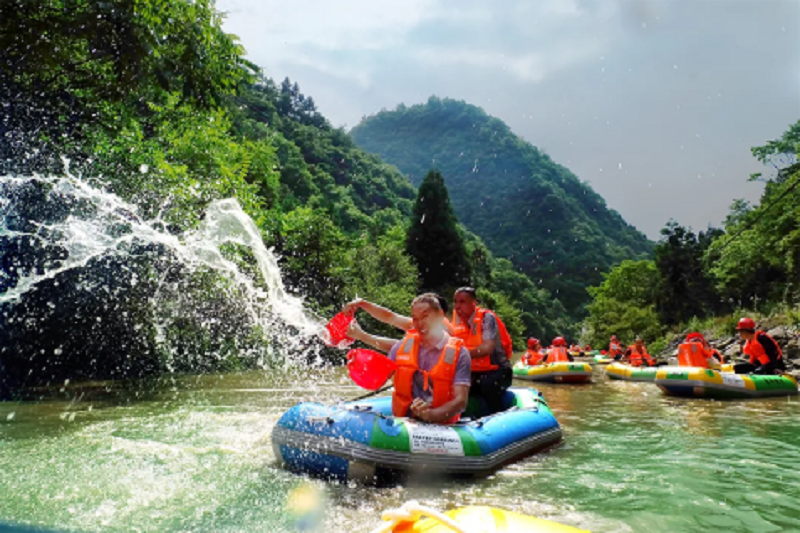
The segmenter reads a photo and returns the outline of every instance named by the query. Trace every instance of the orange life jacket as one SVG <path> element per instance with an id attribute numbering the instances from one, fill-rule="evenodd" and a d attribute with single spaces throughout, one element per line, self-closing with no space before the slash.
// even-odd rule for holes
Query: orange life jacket
<path id="1" fill-rule="evenodd" d="M 751 340 L 747 340 L 743 348 L 745 354 L 750 356 L 750 363 L 763 365 L 768 364 L 771 360 L 761 344 L 757 339 L 759 335 L 764 335 L 774 343 L 777 349 L 778 355 L 777 361 L 782 359 L 782 351 L 777 342 L 763 331 L 757 331 L 755 337 Z"/>
<path id="2" fill-rule="evenodd" d="M 523 357 L 523 363 L 527 365 L 532 366 L 540 364 L 546 355 L 539 351 L 528 349 Z"/>
<path id="3" fill-rule="evenodd" d="M 629 360 L 630 365 L 638 367 L 642 365 L 646 360 L 649 366 L 655 365 L 652 358 L 647 352 L 645 347 L 643 346 L 641 352 L 636 345 L 632 345 L 628 347 L 631 350 L 630 361 Z"/>
<path id="4" fill-rule="evenodd" d="M 608 355 L 611 357 L 622 354 L 624 352 L 623 351 L 618 343 L 614 343 L 612 342 L 609 346 Z"/>
<path id="5" fill-rule="evenodd" d="M 397 367 L 394 378 L 394 391 L 392 397 L 392 413 L 399 417 L 405 417 L 413 400 L 413 381 L 416 371 L 423 373 L 424 389 L 428 390 L 431 381 L 433 386 L 433 399 L 430 407 L 436 408 L 454 399 L 454 381 L 459 355 L 464 344 L 462 340 L 454 337 L 450 337 L 441 354 L 438 361 L 430 371 L 421 370 L 418 365 L 418 359 L 420 343 L 419 333 L 409 332 L 403 339 L 396 356 Z M 460 418 L 460 413 L 445 421 L 446 424 L 452 424 Z"/>
<path id="6" fill-rule="evenodd" d="M 548 363 L 565 362 L 569 362 L 569 360 L 566 347 L 560 346 L 551 347 L 548 353 L 545 361 Z"/>
<path id="7" fill-rule="evenodd" d="M 681 343 L 678 348 L 678 356 L 679 366 L 686 366 L 693 367 L 708 368 L 708 361 L 707 363 L 708 354 L 703 345 L 695 342 Z"/>
<path id="8" fill-rule="evenodd" d="M 495 318 L 500 336 L 503 349 L 506 354 L 506 356 L 510 358 L 513 352 L 513 346 L 512 341 L 505 326 L 498 316 L 492 311 L 478 307 L 476 307 L 474 315 L 472 327 L 470 329 L 460 318 L 454 310 L 451 325 L 451 330 L 453 335 L 463 340 L 468 350 L 473 350 L 482 344 L 482 324 L 485 313 L 491 313 Z M 491 364 L 491 354 L 481 357 L 473 357 L 471 361 L 471 372 L 484 372 L 498 369 L 498 365 Z"/>

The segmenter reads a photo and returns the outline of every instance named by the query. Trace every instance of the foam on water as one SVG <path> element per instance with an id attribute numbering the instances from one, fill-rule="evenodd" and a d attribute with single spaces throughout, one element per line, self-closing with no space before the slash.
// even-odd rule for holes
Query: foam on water
<path id="1" fill-rule="evenodd" d="M 0 305 L 12 306 L 47 281 L 58 280 L 60 275 L 88 266 L 90 262 L 111 257 L 125 261 L 134 247 L 153 246 L 182 270 L 190 272 L 212 272 L 224 279 L 231 290 L 227 296 L 239 313 L 247 314 L 249 325 L 246 335 L 256 331 L 266 336 L 263 350 L 271 358 L 274 344 L 306 350 L 310 338 L 320 333 L 322 323 L 305 308 L 302 299 L 288 293 L 284 286 L 276 255 L 263 244 L 261 232 L 235 199 L 224 199 L 210 202 L 202 220 L 195 229 L 181 234 L 172 233 L 160 215 L 153 220 L 143 220 L 137 207 L 102 187 L 100 182 L 81 179 L 68 173 L 62 176 L 0 176 L 0 237 L 5 243 L 27 241 L 41 250 L 56 250 L 56 257 L 35 268 L 13 259 L 8 272 L 0 270 L 0 286 L 6 289 L 0 296 Z M 192 312 L 176 303 L 180 296 L 180 289 L 170 285 L 175 268 L 169 267 L 160 272 L 159 290 L 151 300 L 153 320 L 159 342 L 166 342 L 166 330 L 176 314 Z M 222 250 L 231 246 L 247 249 L 254 263 L 246 272 Z M 47 207 L 38 211 L 31 207 L 31 195 Z M 104 290 L 101 285 L 90 290 Z M 1 257 L 9 250 L 0 250 Z"/>

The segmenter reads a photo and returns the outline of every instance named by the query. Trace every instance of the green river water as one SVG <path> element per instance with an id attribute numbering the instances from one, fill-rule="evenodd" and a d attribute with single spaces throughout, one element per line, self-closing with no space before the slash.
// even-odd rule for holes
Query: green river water
<path id="1" fill-rule="evenodd" d="M 653 384 L 609 382 L 598 368 L 592 386 L 539 384 L 564 429 L 564 445 L 511 466 L 484 480 L 458 480 L 385 488 L 312 481 L 276 468 L 270 441 L 271 430 L 284 410 L 302 400 L 334 401 L 363 393 L 351 384 L 342 368 L 305 373 L 287 371 L 172 378 L 149 382 L 72 384 L 46 393 L 37 401 L 0 403 L 0 521 L 68 531 L 295 531 L 287 503 L 289 493 L 308 483 L 324 495 L 325 512 L 321 531 L 356 533 L 377 527 L 381 511 L 415 499 L 442 509 L 473 504 L 497 506 L 597 531 L 800 531 L 800 402 L 797 398 L 728 402 L 666 398 Z"/>

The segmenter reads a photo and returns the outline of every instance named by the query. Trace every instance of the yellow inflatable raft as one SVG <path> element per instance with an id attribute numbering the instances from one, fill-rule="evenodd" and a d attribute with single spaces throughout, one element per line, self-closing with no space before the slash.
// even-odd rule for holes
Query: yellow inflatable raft
<path id="1" fill-rule="evenodd" d="M 443 513 L 419 504 L 415 501 L 409 501 L 399 509 L 384 512 L 382 518 L 386 523 L 376 529 L 371 533 L 388 533 L 392 532 L 419 533 L 557 533 L 578 533 L 587 531 L 554 522 L 500 509 L 483 506 L 473 506 L 456 509 Z"/>
<path id="2" fill-rule="evenodd" d="M 587 383 L 591 381 L 593 369 L 588 363 L 576 362 L 559 362 L 548 364 L 543 364 L 531 366 L 525 365 L 520 362 L 513 367 L 513 378 L 539 382 L 564 383 Z"/>

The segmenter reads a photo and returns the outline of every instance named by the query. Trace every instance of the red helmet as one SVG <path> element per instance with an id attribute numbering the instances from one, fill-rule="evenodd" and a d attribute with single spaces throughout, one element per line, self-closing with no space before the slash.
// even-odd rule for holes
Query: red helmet
<path id="1" fill-rule="evenodd" d="M 562 337 L 557 337 L 553 339 L 552 344 L 554 346 L 566 346 L 566 342 L 564 338 Z"/>
<path id="2" fill-rule="evenodd" d="M 538 339 L 532 337 L 527 340 L 527 344 L 529 348 L 532 348 L 540 342 Z"/>
<path id="3" fill-rule="evenodd" d="M 756 324 L 754 320 L 750 318 L 745 317 L 740 319 L 737 325 L 737 330 L 756 330 Z"/>
<path id="4" fill-rule="evenodd" d="M 691 332 L 693 333 L 689 333 L 686 337 L 686 342 L 691 342 L 695 340 L 698 340 L 702 342 L 706 342 L 704 337 L 701 333 L 697 332 Z"/>
<path id="5" fill-rule="evenodd" d="M 616 335 L 612 335 L 610 340 L 613 341 L 619 340 L 618 339 Z"/>

